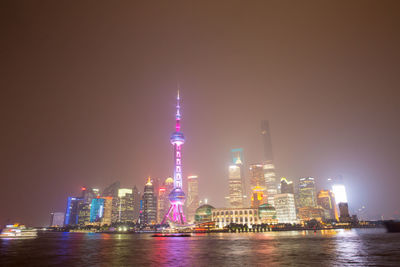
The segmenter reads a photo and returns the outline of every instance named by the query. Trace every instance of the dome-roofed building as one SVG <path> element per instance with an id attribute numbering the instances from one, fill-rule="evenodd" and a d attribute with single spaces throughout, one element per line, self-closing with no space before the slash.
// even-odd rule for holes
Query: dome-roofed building
<path id="1" fill-rule="evenodd" d="M 205 204 L 196 209 L 195 216 L 195 222 L 198 223 L 203 223 L 212 221 L 212 210 L 216 209 L 212 206 L 207 204 Z"/>
<path id="2" fill-rule="evenodd" d="M 172 177 L 168 177 L 167 179 L 166 177 L 165 183 L 166 185 L 170 185 L 174 183 L 174 181 Z"/>
<path id="3" fill-rule="evenodd" d="M 258 209 L 259 211 L 259 217 L 262 223 L 275 224 L 277 223 L 276 210 L 272 205 L 266 203 L 261 205 L 260 205 Z"/>

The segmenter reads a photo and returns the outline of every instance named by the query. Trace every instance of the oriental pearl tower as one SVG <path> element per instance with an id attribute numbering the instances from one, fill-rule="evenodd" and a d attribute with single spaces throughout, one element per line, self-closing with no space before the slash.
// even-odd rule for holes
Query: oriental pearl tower
<path id="1" fill-rule="evenodd" d="M 183 205 L 185 201 L 185 194 L 182 189 L 182 147 L 185 141 L 184 135 L 180 130 L 180 122 L 181 118 L 180 109 L 180 102 L 179 89 L 177 95 L 176 116 L 176 129 L 174 133 L 173 132 L 170 138 L 170 141 L 173 146 L 174 150 L 174 187 L 169 196 L 170 203 L 171 205 L 162 222 L 163 225 L 168 218 L 172 223 L 181 224 L 185 224 L 186 220 L 183 211 Z"/>

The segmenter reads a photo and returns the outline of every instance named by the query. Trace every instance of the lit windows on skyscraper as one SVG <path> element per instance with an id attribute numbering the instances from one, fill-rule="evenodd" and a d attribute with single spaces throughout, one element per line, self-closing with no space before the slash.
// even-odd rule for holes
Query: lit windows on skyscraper
<path id="1" fill-rule="evenodd" d="M 327 211 L 329 216 L 326 217 L 326 219 L 334 220 L 338 221 L 338 214 L 336 206 L 334 194 L 329 190 L 320 190 L 318 193 L 317 200 L 317 204 Z"/>
<path id="2" fill-rule="evenodd" d="M 146 224 L 156 224 L 157 218 L 157 209 L 156 198 L 154 192 L 154 187 L 149 177 L 148 180 L 144 188 L 144 192 L 142 197 L 143 201 L 143 221 L 141 221 L 141 223 Z"/>
<path id="3" fill-rule="evenodd" d="M 199 206 L 198 182 L 198 176 L 193 175 L 188 177 L 187 181 L 188 185 L 188 194 L 186 203 L 187 209 L 187 218 L 188 222 L 194 222 L 196 210 Z"/>
<path id="4" fill-rule="evenodd" d="M 281 182 L 280 189 L 281 193 L 289 193 L 294 194 L 294 185 L 292 181 L 289 181 L 284 177 L 281 178 Z"/>
<path id="5" fill-rule="evenodd" d="M 104 211 L 104 202 L 105 202 L 104 198 L 96 198 L 92 200 L 90 212 L 90 222 L 100 222 L 101 218 L 103 217 Z"/>
<path id="6" fill-rule="evenodd" d="M 316 196 L 315 179 L 311 177 L 307 177 L 303 178 L 299 178 L 299 208 L 304 207 L 315 207 L 316 205 Z"/>
<path id="7" fill-rule="evenodd" d="M 133 190 L 131 189 L 124 188 L 118 190 L 118 222 L 132 222 L 134 219 L 134 199 Z"/>
<path id="8" fill-rule="evenodd" d="M 242 175 L 242 166 L 237 164 L 235 165 L 230 165 L 229 168 L 229 199 L 230 207 L 233 208 L 242 208 L 244 204 L 244 200 L 243 196 L 244 194 L 243 190 Z"/>
<path id="9" fill-rule="evenodd" d="M 261 132 L 262 140 L 264 148 L 264 163 L 263 167 L 264 171 L 264 177 L 266 185 L 266 195 L 268 204 L 274 206 L 274 195 L 278 193 L 278 185 L 276 177 L 275 167 L 273 163 L 273 154 L 272 149 L 271 134 L 269 126 L 269 123 L 266 119 L 261 122 Z"/>
<path id="10" fill-rule="evenodd" d="M 83 199 L 78 205 L 78 224 L 82 226 L 88 224 L 90 221 L 90 205 L 92 204 L 85 202 Z"/>
<path id="11" fill-rule="evenodd" d="M 77 225 L 78 223 L 79 208 L 79 204 L 83 201 L 81 198 L 72 197 L 68 197 L 67 206 L 65 216 L 65 225 Z"/>
<path id="12" fill-rule="evenodd" d="M 351 220 L 351 219 L 348 208 L 348 203 L 342 202 L 341 202 L 337 205 L 339 206 L 340 216 L 339 218 L 340 222 L 350 222 Z"/>
<path id="13" fill-rule="evenodd" d="M 265 202 L 264 197 L 266 188 L 265 183 L 263 165 L 261 164 L 251 164 L 249 168 L 250 172 L 250 178 L 251 200 L 251 207 L 253 208 L 257 208 L 262 204 Z"/>
<path id="14" fill-rule="evenodd" d="M 274 201 L 275 205 L 276 215 L 278 222 L 279 223 L 288 223 L 292 224 L 297 222 L 296 210 L 295 205 L 294 195 L 286 193 L 287 194 L 278 194 L 274 196 Z"/>
<path id="15" fill-rule="evenodd" d="M 172 190 L 173 190 L 174 186 L 174 182 L 173 178 L 169 177 L 164 181 L 164 182 L 161 187 L 160 186 L 158 190 L 157 211 L 157 223 L 161 223 L 163 221 L 164 217 L 168 211 L 168 210 L 170 206 L 169 195 Z"/>
<path id="16" fill-rule="evenodd" d="M 276 181 L 276 177 L 275 168 L 272 162 L 268 162 L 263 165 L 264 175 L 264 176 L 266 187 L 267 203 L 273 206 L 274 206 L 274 197 L 278 192 L 278 186 Z"/>
<path id="17" fill-rule="evenodd" d="M 231 208 L 241 208 L 246 205 L 245 201 L 247 196 L 245 181 L 244 173 L 243 156 L 243 149 L 240 148 L 231 150 L 232 156 L 233 161 L 228 170 L 229 184 L 229 194 L 228 198 L 229 200 L 229 204 Z"/>

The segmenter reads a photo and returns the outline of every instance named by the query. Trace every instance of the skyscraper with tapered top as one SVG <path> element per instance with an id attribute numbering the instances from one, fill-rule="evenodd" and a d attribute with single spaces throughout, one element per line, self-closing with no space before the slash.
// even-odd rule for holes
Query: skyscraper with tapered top
<path id="1" fill-rule="evenodd" d="M 264 198 L 264 193 L 266 188 L 265 183 L 263 165 L 261 164 L 251 164 L 249 168 L 250 172 L 250 176 L 251 198 L 251 207 L 253 208 L 257 208 L 261 205 L 264 204 L 265 199 Z"/>
<path id="2" fill-rule="evenodd" d="M 175 132 L 170 136 L 170 141 L 173 146 L 174 150 L 174 188 L 169 195 L 170 204 L 171 204 L 161 224 L 163 224 L 168 220 L 176 224 L 185 224 L 186 220 L 183 210 L 183 206 L 185 201 L 185 194 L 182 188 L 182 148 L 185 141 L 185 138 L 183 134 L 180 130 L 181 127 L 180 122 L 181 118 L 180 107 L 180 97 L 178 89 L 177 99 L 176 112 L 175 119 L 176 117 Z"/>
<path id="3" fill-rule="evenodd" d="M 272 145 L 269 123 L 266 119 L 261 122 L 261 134 L 263 143 L 264 151 L 264 162 L 263 166 L 264 172 L 264 177 L 266 186 L 265 195 L 266 195 L 268 204 L 274 205 L 274 197 L 278 192 L 278 184 L 276 179 L 276 175 L 275 168 L 273 161 Z"/>
<path id="4" fill-rule="evenodd" d="M 244 176 L 243 155 L 243 151 L 240 147 L 239 149 L 231 149 L 232 155 L 232 164 L 229 165 L 229 171 L 228 175 L 229 181 L 229 197 L 228 195 L 229 203 L 230 208 L 242 208 L 245 206 L 246 190 Z"/>
<path id="5" fill-rule="evenodd" d="M 141 223 L 144 224 L 156 224 L 157 216 L 157 206 L 156 199 L 154 191 L 154 187 L 150 178 L 151 177 L 149 177 L 146 184 L 145 183 L 144 192 L 142 197 L 143 209 L 143 214 Z"/>

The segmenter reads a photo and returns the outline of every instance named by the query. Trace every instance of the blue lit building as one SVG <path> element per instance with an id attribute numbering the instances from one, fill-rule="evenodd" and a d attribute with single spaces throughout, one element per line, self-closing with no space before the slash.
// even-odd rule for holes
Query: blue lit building
<path id="1" fill-rule="evenodd" d="M 103 216 L 104 212 L 104 205 L 105 199 L 103 198 L 93 198 L 92 201 L 90 211 L 90 222 L 96 222 L 100 220 Z"/>
<path id="2" fill-rule="evenodd" d="M 73 197 L 68 197 L 67 206 L 65 216 L 65 225 L 78 225 L 79 205 L 83 200 L 84 199 Z"/>
<path id="3" fill-rule="evenodd" d="M 232 162 L 233 164 L 237 164 L 238 160 L 243 163 L 244 163 L 243 154 L 243 149 L 241 148 L 237 148 L 235 149 L 231 149 L 232 158 Z"/>

